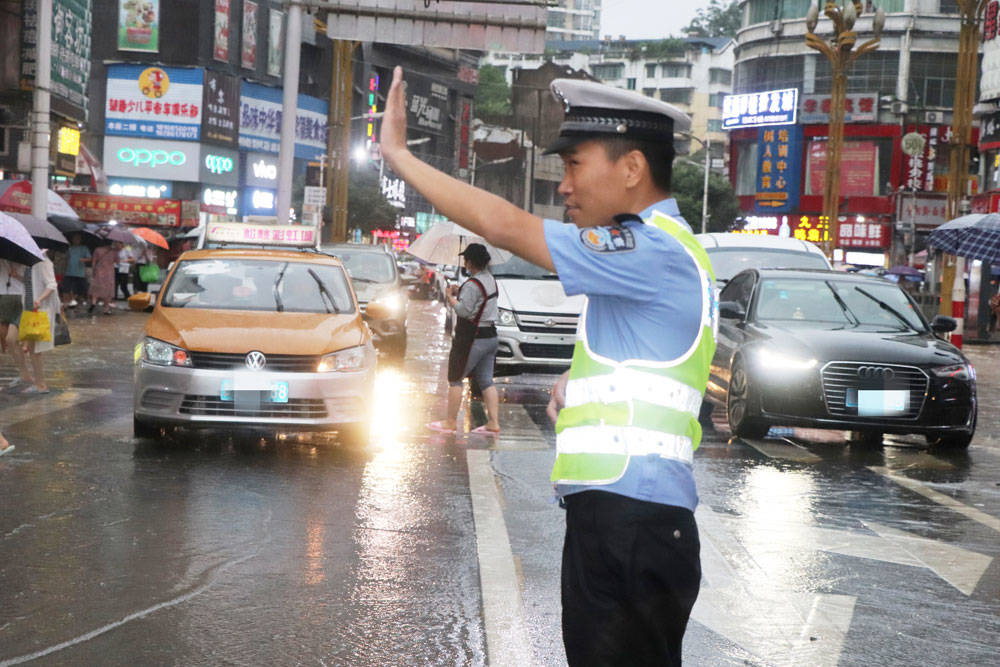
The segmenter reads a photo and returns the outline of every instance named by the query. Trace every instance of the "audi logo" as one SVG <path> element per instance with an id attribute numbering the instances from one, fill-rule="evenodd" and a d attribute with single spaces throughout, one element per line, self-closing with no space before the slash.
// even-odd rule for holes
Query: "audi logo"
<path id="1" fill-rule="evenodd" d="M 232 171 L 234 167 L 234 163 L 232 159 L 228 157 L 211 154 L 205 156 L 204 163 L 206 168 L 211 172 L 217 174 L 227 173 Z"/>
<path id="2" fill-rule="evenodd" d="M 245 363 L 248 368 L 252 370 L 262 370 L 266 365 L 266 358 L 264 354 L 258 351 L 252 351 L 245 356 Z"/>
<path id="3" fill-rule="evenodd" d="M 151 168 L 162 165 L 182 166 L 186 161 L 186 156 L 183 152 L 177 151 L 168 152 L 163 150 L 134 149 L 125 147 L 119 150 L 117 156 L 120 161 L 133 164 L 134 166 L 147 165 Z"/>
<path id="4" fill-rule="evenodd" d="M 886 367 L 870 366 L 860 366 L 857 371 L 857 376 L 863 380 L 881 380 L 885 381 L 892 380 L 895 374 L 894 370 Z"/>

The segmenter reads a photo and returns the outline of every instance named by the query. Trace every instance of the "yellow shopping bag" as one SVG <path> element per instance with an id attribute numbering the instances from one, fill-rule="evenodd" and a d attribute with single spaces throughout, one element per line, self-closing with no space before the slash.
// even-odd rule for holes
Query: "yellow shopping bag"
<path id="1" fill-rule="evenodd" d="M 38 310 L 33 311 L 25 310 L 21 315 L 18 335 L 19 341 L 25 341 L 46 342 L 51 341 L 51 334 L 49 318 L 47 312 Z"/>

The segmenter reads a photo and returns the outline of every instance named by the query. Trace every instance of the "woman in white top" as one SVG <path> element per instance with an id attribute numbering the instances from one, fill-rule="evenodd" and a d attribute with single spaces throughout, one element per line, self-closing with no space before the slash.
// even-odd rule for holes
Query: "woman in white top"
<path id="1" fill-rule="evenodd" d="M 61 308 L 53 265 L 47 255 L 47 251 L 43 250 L 44 259 L 34 265 L 25 277 L 24 286 L 24 310 L 39 310 L 47 313 L 51 332 L 55 332 L 55 319 Z M 43 364 L 41 353 L 52 349 L 54 345 L 50 335 L 50 341 L 29 341 L 24 343 L 24 350 L 31 367 L 33 383 L 19 393 L 32 394 L 46 394 L 50 391 L 45 381 Z"/>
<path id="2" fill-rule="evenodd" d="M 0 260 L 0 345 L 4 351 L 10 354 L 19 373 L 19 377 L 7 384 L 6 389 L 11 391 L 18 390 L 31 385 L 31 376 L 26 365 L 25 358 L 18 340 L 18 327 L 22 310 L 23 286 L 22 279 L 27 267 L 7 260 Z"/>

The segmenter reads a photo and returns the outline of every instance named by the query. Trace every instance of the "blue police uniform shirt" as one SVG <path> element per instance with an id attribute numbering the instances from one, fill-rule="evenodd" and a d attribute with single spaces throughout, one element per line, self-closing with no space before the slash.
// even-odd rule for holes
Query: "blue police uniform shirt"
<path id="1" fill-rule="evenodd" d="M 544 225 L 546 243 L 566 295 L 586 294 L 587 298 L 586 334 L 592 350 L 617 362 L 631 359 L 664 360 L 675 359 L 687 351 L 700 332 L 703 295 L 698 267 L 678 240 L 653 225 L 631 220 L 619 225 L 582 229 L 572 224 L 546 219 Z M 555 491 L 561 496 L 588 490 L 601 490 L 647 501 L 695 510 L 698 499 L 691 466 L 685 462 L 652 455 L 632 458 L 624 476 L 614 483 L 600 485 L 558 484 Z M 675 199 L 669 197 L 640 212 L 639 217 L 649 219 L 658 210 L 689 227 L 680 215 Z"/>

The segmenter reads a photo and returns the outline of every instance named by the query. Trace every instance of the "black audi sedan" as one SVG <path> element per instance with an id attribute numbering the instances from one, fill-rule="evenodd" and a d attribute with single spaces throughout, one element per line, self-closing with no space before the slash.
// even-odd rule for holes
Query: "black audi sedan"
<path id="1" fill-rule="evenodd" d="M 939 315 L 929 324 L 910 297 L 897 285 L 876 277 L 830 271 L 771 269 L 748 269 L 736 275 L 720 293 L 720 316 L 717 346 L 705 399 L 725 408 L 734 435 L 750 438 L 764 437 L 772 424 L 856 431 L 862 443 L 879 444 L 884 433 L 923 434 L 931 447 L 967 448 L 974 434 L 977 415 L 975 369 L 958 349 L 938 336 L 956 328 L 954 319 Z"/>

